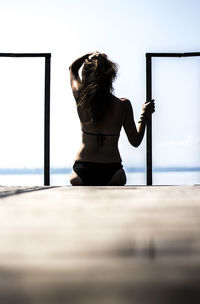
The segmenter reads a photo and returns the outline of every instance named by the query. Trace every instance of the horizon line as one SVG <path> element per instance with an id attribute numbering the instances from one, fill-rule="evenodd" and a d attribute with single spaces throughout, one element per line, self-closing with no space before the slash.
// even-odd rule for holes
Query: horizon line
<path id="1" fill-rule="evenodd" d="M 39 167 L 27 168 L 28 167 L 22 168 L 16 168 L 12 167 L 14 168 L 0 168 L 0 175 L 9 174 L 44 174 L 44 168 Z M 200 171 L 200 166 L 157 166 L 153 168 L 153 172 L 196 172 Z M 72 171 L 72 167 L 51 167 L 50 169 L 50 173 L 53 174 L 68 174 Z M 124 166 L 125 171 L 127 171 L 127 173 L 132 173 L 137 172 L 135 173 L 142 172 L 140 173 L 146 172 L 146 167 L 142 166 L 138 167 L 128 166 Z"/>

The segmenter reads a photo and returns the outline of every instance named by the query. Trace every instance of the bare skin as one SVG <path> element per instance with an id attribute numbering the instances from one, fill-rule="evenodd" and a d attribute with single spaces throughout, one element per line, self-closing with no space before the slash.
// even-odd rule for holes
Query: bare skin
<path id="1" fill-rule="evenodd" d="M 96 134 L 100 133 L 103 134 L 119 134 L 122 127 L 122 125 L 130 143 L 133 147 L 138 147 L 142 141 L 145 131 L 146 121 L 151 114 L 155 111 L 154 101 L 151 101 L 144 104 L 142 108 L 142 118 L 138 125 L 135 124 L 132 106 L 130 101 L 125 98 L 118 98 L 113 95 L 112 97 L 113 101 L 107 111 L 105 119 L 100 123 L 85 124 L 79 111 L 78 113 L 82 129 L 88 132 Z M 113 136 L 107 136 L 104 145 L 100 147 L 95 136 L 88 135 L 82 132 L 82 143 L 74 161 L 80 161 L 102 163 L 120 163 L 122 160 L 119 152 L 118 145 L 119 135 Z M 98 56 L 98 52 L 93 53 L 87 54 L 76 60 L 70 67 L 70 80 L 73 94 L 77 103 L 77 100 L 78 93 L 81 87 L 81 80 L 79 76 L 78 71 L 85 60 L 90 60 L 92 56 Z M 116 185 L 118 186 L 126 184 L 126 176 L 124 170 L 120 169 L 115 173 L 110 182 L 109 185 Z M 84 185 L 80 177 L 73 171 L 71 172 L 70 181 L 72 185 Z"/>

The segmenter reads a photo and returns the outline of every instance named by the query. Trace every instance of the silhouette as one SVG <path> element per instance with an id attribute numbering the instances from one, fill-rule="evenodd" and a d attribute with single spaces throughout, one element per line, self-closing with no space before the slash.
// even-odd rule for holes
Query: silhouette
<path id="1" fill-rule="evenodd" d="M 145 103 L 142 107 L 142 113 L 137 128 L 133 116 L 133 111 L 130 100 L 124 98 L 118 98 L 113 95 L 113 82 L 117 76 L 118 66 L 113 62 L 109 60 L 106 54 L 95 52 L 84 55 L 76 60 L 69 66 L 71 87 L 74 97 L 76 101 L 78 114 L 80 120 L 82 132 L 82 142 L 79 150 L 76 156 L 72 172 L 70 178 L 71 185 L 117 185 L 115 186 L 125 185 L 126 181 L 126 175 L 122 165 L 122 160 L 118 148 L 118 142 L 121 128 L 123 126 L 129 141 L 134 147 L 138 147 L 142 141 L 144 135 L 146 123 L 148 119 L 155 110 L 154 100 Z M 79 76 L 79 70 L 82 66 L 82 77 Z"/>

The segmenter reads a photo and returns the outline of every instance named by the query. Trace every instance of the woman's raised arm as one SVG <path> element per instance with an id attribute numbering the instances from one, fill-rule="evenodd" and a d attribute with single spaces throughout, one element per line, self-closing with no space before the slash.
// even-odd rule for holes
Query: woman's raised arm
<path id="1" fill-rule="evenodd" d="M 73 94 L 76 99 L 77 95 L 77 94 L 80 88 L 81 84 L 81 80 L 79 76 L 79 70 L 82 65 L 87 58 L 94 53 L 88 53 L 77 59 L 71 64 L 69 68 L 70 74 L 70 82 Z"/>

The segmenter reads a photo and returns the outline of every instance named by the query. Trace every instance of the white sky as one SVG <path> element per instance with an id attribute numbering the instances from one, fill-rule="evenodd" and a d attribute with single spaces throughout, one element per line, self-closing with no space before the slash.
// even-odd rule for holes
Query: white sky
<path id="1" fill-rule="evenodd" d="M 85 53 L 98 50 L 107 53 L 111 59 L 119 64 L 119 75 L 115 85 L 115 92 L 118 97 L 126 97 L 130 99 L 133 105 L 136 121 L 140 115 L 142 104 L 145 100 L 145 52 L 183 52 L 200 51 L 199 29 L 200 25 L 199 13 L 200 9 L 200 0 L 104 0 L 100 1 L 92 0 L 79 0 L 75 1 L 65 0 L 32 0 L 28 1 L 16 0 L 0 0 L 0 39 L 1 43 L 0 52 L 52 52 L 51 105 L 51 167 L 65 167 L 71 165 L 80 143 L 80 129 L 74 101 L 69 84 L 68 67 L 73 60 Z M 198 118 L 200 111 L 199 85 L 200 81 L 200 58 L 177 59 L 154 59 L 153 72 L 154 85 L 153 90 L 153 97 L 156 101 L 156 112 L 153 116 L 153 165 L 182 165 L 191 166 L 200 164 L 200 131 Z M 44 59 L 0 58 L 0 136 L 1 140 L 0 167 L 43 167 L 43 107 Z M 130 146 L 123 133 L 120 142 L 120 149 L 124 165 L 140 166 L 145 164 L 145 139 L 140 147 L 136 149 Z"/>

